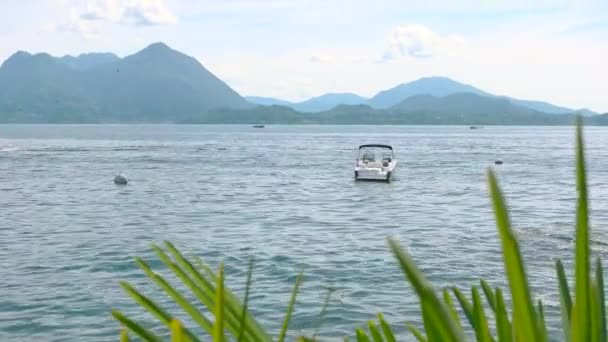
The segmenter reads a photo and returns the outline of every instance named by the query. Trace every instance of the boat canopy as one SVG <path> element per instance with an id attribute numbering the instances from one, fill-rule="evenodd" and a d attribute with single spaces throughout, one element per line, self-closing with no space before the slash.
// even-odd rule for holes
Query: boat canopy
<path id="1" fill-rule="evenodd" d="M 366 145 L 361 145 L 360 144 L 359 149 L 368 148 L 384 148 L 392 150 L 393 149 L 392 146 L 388 145 L 380 144 L 364 144 Z"/>

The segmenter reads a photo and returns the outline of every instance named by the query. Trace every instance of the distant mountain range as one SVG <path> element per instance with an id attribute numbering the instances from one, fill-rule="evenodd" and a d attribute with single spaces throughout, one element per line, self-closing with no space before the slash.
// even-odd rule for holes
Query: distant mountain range
<path id="1" fill-rule="evenodd" d="M 442 77 L 427 77 L 383 91 L 369 99 L 350 93 L 330 93 L 298 103 L 263 97 L 243 97 L 210 72 L 195 59 L 172 49 L 162 43 L 155 43 L 132 55 L 121 58 L 111 53 L 90 53 L 77 56 L 54 57 L 46 53 L 32 54 L 25 52 L 16 52 L 0 66 L 0 123 L 225 123 L 376 124 L 556 124 L 571 124 L 575 114 L 585 114 L 590 124 L 608 124 L 608 114 L 600 115 L 587 110 L 576 110 L 538 101 L 528 101 L 490 94 L 477 88 Z"/>
<path id="2" fill-rule="evenodd" d="M 493 95 L 470 85 L 460 83 L 445 77 L 426 77 L 399 85 L 390 89 L 381 91 L 369 99 L 351 93 L 341 94 L 327 94 L 297 103 L 266 97 L 245 97 L 249 102 L 262 105 L 284 105 L 302 112 L 319 112 L 328 110 L 342 104 L 351 105 L 366 104 L 375 109 L 387 109 L 396 105 L 410 97 L 421 95 L 429 95 L 437 97 L 443 97 L 454 94 L 467 93 L 490 97 L 506 98 L 514 104 L 527 108 L 550 114 L 564 114 L 577 112 L 583 115 L 593 115 L 598 114 L 585 109 L 578 110 L 554 105 L 547 102 L 522 100 L 501 96 Z"/>
<path id="3" fill-rule="evenodd" d="M 575 113 L 565 114 L 550 114 L 517 105 L 506 98 L 486 96 L 470 93 L 457 93 L 441 97 L 429 95 L 418 95 L 409 97 L 396 105 L 385 109 L 376 109 L 366 104 L 352 105 L 339 105 L 327 111 L 310 113 L 300 113 L 289 107 L 276 105 L 270 106 L 260 106 L 254 109 L 242 110 L 228 109 L 213 111 L 212 115 L 200 117 L 196 120 L 189 120 L 185 123 L 222 123 L 245 124 L 251 123 L 278 124 L 340 124 L 344 125 L 357 124 L 408 125 L 422 124 L 427 125 L 570 125 L 574 123 L 576 117 Z M 608 125 L 608 114 L 585 116 L 585 123 L 592 125 Z"/>
<path id="4" fill-rule="evenodd" d="M 283 100 L 266 97 L 261 97 L 249 96 L 244 98 L 254 104 L 269 106 L 272 105 L 286 106 L 301 112 L 319 112 L 329 110 L 339 105 L 353 105 L 366 104 L 369 100 L 353 93 L 328 93 L 299 103 L 295 103 Z"/>

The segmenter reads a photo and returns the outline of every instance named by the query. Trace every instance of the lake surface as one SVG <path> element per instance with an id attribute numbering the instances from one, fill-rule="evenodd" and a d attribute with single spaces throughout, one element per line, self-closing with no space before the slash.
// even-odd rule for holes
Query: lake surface
<path id="1" fill-rule="evenodd" d="M 437 288 L 452 286 L 471 288 L 481 276 L 495 285 L 504 286 L 501 255 L 486 188 L 485 171 L 499 158 L 505 164 L 495 166 L 510 205 L 535 294 L 545 302 L 552 337 L 561 340 L 554 261 L 558 257 L 565 259 L 569 277 L 572 273 L 575 197 L 573 127 L 487 127 L 472 131 L 468 127 L 388 126 L 267 126 L 264 130 L 243 126 L 110 125 L 88 126 L 0 125 L 0 340 L 79 341 L 117 341 L 120 327 L 109 315 L 113 307 L 151 323 L 152 318 L 134 305 L 117 282 L 127 280 L 162 303 L 168 302 L 133 263 L 133 256 L 141 256 L 164 273 L 149 244 L 170 240 L 187 253 L 199 255 L 215 268 L 222 259 L 227 265 L 227 284 L 241 296 L 249 256 L 256 256 L 251 308 L 272 332 L 279 329 L 296 274 L 303 268 L 305 275 L 292 323 L 292 333 L 313 333 L 328 286 L 336 289 L 319 332 L 322 338 L 340 337 L 351 333 L 381 310 L 403 337 L 410 338 L 402 327 L 405 321 L 419 322 L 418 302 L 387 248 L 386 237 L 395 236 L 410 252 Z M 586 128 L 593 228 L 593 252 L 608 259 L 608 128 Z M 387 143 L 395 146 L 400 162 L 396 180 L 390 184 L 353 182 L 353 168 L 357 145 L 364 143 Z M 122 171 L 130 180 L 126 187 L 113 185 L 113 177 Z"/>

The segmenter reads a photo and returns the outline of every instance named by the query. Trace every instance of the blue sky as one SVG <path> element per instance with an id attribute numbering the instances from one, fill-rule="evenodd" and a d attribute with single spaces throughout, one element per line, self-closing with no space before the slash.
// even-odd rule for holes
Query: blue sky
<path id="1" fill-rule="evenodd" d="M 604 0 L 476 0 L 414 0 L 98 0 L 23 0 L 0 3 L 0 61 L 18 50 L 64 55 L 95 51 L 110 51 L 122 56 L 131 54 L 151 43 L 161 41 L 178 50 L 195 57 L 206 67 L 243 95 L 273 96 L 291 100 L 299 100 L 329 92 L 353 92 L 369 97 L 378 91 L 425 76 L 447 76 L 494 93 L 526 99 L 538 99 L 576 108 L 585 107 L 608 113 L 608 97 L 603 89 L 608 77 L 608 1 Z"/>

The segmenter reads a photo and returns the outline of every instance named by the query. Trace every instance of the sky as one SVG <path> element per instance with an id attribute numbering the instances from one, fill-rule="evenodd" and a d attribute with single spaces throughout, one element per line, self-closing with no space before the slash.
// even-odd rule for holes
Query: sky
<path id="1" fill-rule="evenodd" d="M 58 56 L 91 52 L 113 52 L 122 57 L 132 54 L 152 43 L 161 41 L 173 48 L 196 58 L 208 69 L 243 95 L 265 96 L 297 101 L 330 92 L 352 92 L 364 96 L 372 96 L 379 91 L 423 77 L 443 76 L 475 86 L 491 93 L 523 99 L 542 100 L 573 108 L 587 108 L 600 112 L 608 112 L 608 92 L 604 86 L 608 80 L 608 0 L 375 0 L 22 0 L 18 1 L 0 0 L 0 62 L 17 51 L 46 52 Z"/>

